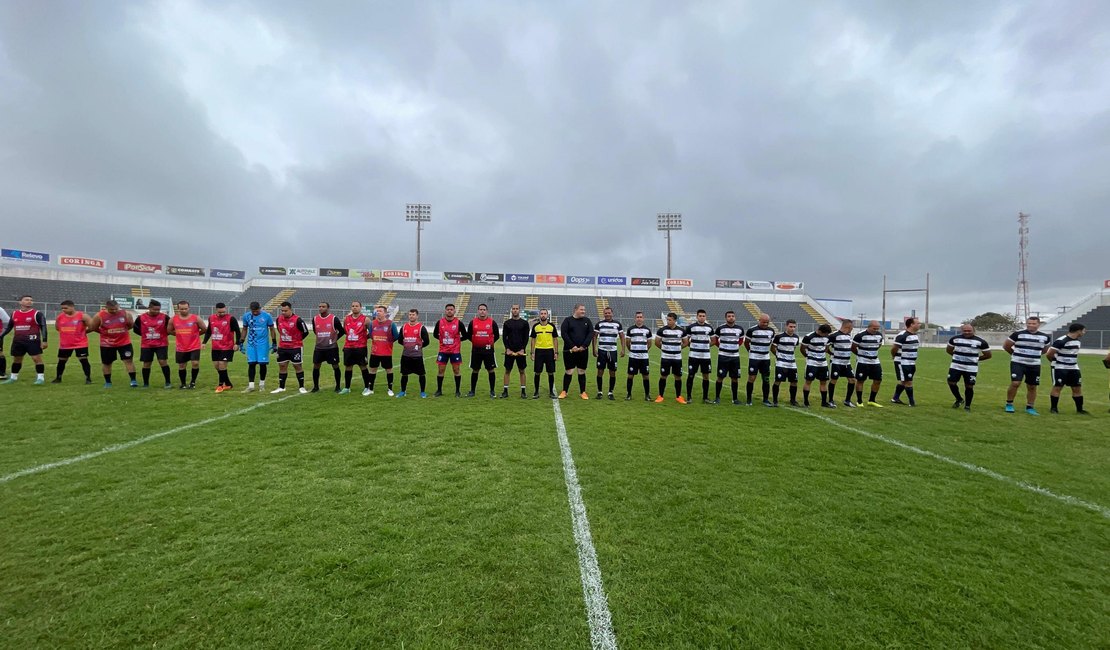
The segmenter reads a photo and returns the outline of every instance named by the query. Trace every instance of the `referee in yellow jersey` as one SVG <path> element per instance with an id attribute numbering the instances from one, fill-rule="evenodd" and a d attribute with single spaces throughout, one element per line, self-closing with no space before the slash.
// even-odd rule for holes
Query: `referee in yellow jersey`
<path id="1" fill-rule="evenodd" d="M 540 373 L 546 371 L 548 376 L 549 396 L 553 399 L 557 397 L 554 388 L 556 364 L 558 353 L 555 340 L 558 336 L 557 328 L 549 322 L 549 313 L 547 309 L 541 309 L 538 322 L 533 325 L 530 334 L 531 343 L 530 356 L 533 362 L 534 372 L 534 393 L 531 399 L 539 399 Z"/>

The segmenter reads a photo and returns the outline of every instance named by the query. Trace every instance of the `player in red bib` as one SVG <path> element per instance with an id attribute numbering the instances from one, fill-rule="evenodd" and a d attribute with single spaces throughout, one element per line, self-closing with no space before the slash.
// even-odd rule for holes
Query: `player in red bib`
<path id="1" fill-rule="evenodd" d="M 319 314 L 313 317 L 312 330 L 314 335 L 313 370 L 312 374 L 313 386 L 312 393 L 319 392 L 319 386 L 320 370 L 323 363 L 329 363 L 333 369 L 335 384 L 335 392 L 341 392 L 341 374 L 339 366 L 339 358 L 338 339 L 344 335 L 344 328 L 339 318 L 330 312 L 330 304 L 325 301 L 321 301 L 318 306 Z"/>
<path id="2" fill-rule="evenodd" d="M 177 311 L 170 324 L 170 333 L 175 336 L 175 359 L 178 366 L 178 371 L 181 389 L 194 389 L 199 372 L 202 343 L 201 339 L 207 328 L 205 323 L 196 315 L 190 313 L 190 305 L 188 301 L 182 300 L 177 303 Z M 191 375 L 186 385 L 186 364 L 191 364 Z"/>
<path id="3" fill-rule="evenodd" d="M 117 358 L 121 359 L 129 375 L 131 388 L 138 387 L 133 359 L 133 350 L 130 335 L 134 321 L 129 313 L 120 309 L 118 302 L 114 300 L 108 300 L 104 309 L 100 310 L 92 321 L 90 331 L 97 331 L 100 336 L 100 353 L 106 388 L 112 388 L 112 366 Z"/>
<path id="4" fill-rule="evenodd" d="M 451 363 L 454 375 L 456 397 L 461 397 L 461 343 L 467 336 L 466 327 L 459 319 L 455 318 L 456 305 L 450 303 L 445 305 L 444 316 L 436 324 L 433 330 L 433 337 L 439 341 L 439 350 L 436 361 L 438 366 L 437 381 L 437 390 L 433 397 L 442 397 L 442 385 L 447 363 Z"/>
<path id="5" fill-rule="evenodd" d="M 142 365 L 143 388 L 149 388 L 149 384 L 152 362 L 157 359 L 164 378 L 164 389 L 172 389 L 168 359 L 170 327 L 170 317 L 166 314 L 161 312 L 161 305 L 160 301 L 153 299 L 148 302 L 148 311 L 138 316 L 134 321 L 133 330 L 140 338 L 140 361 Z"/>
<path id="6" fill-rule="evenodd" d="M 472 352 L 470 367 L 472 371 L 470 389 L 466 397 L 474 397 L 480 369 L 484 366 L 488 373 L 491 400 L 496 397 L 496 362 L 494 350 L 494 346 L 500 337 L 499 327 L 496 321 L 489 317 L 487 304 L 478 304 L 476 318 L 472 319 L 467 329 L 469 339 L 472 345 Z"/>
<path id="7" fill-rule="evenodd" d="M 45 367 L 42 356 L 43 351 L 47 346 L 47 332 L 45 315 L 33 308 L 33 299 L 29 294 L 20 297 L 20 307 L 11 316 L 6 326 L 0 333 L 0 348 L 3 344 L 3 338 L 9 331 L 13 333 L 11 352 L 13 359 L 11 372 L 5 383 L 13 383 L 17 381 L 24 356 L 30 355 L 35 364 L 36 376 L 35 385 L 45 384 Z"/>
<path id="8" fill-rule="evenodd" d="M 426 398 L 426 381 L 423 354 L 423 349 L 429 345 L 430 341 L 427 329 L 418 319 L 419 311 L 414 308 L 408 311 L 408 321 L 402 326 L 400 340 L 402 345 L 401 366 L 401 382 L 398 397 L 405 397 L 409 376 L 409 374 L 418 374 L 420 389 L 420 398 Z"/>
<path id="9" fill-rule="evenodd" d="M 55 379 L 50 383 L 61 383 L 63 374 L 68 360 L 71 356 L 75 356 L 79 361 L 85 376 L 85 384 L 91 384 L 91 368 L 88 358 L 88 337 L 87 333 L 91 324 L 91 318 L 82 312 L 76 310 L 74 302 L 70 300 L 65 300 L 60 303 L 61 311 L 56 317 L 55 328 L 59 335 L 59 346 L 58 359 Z"/>
<path id="10" fill-rule="evenodd" d="M 394 396 L 393 385 L 393 345 L 400 337 L 400 328 L 387 317 L 387 308 L 380 305 L 375 308 L 375 319 L 371 322 L 370 341 L 371 346 L 369 364 L 370 379 L 369 386 L 371 395 L 373 392 L 378 367 L 385 369 L 387 382 L 387 393 L 390 397 Z"/>
<path id="11" fill-rule="evenodd" d="M 304 385 L 304 375 L 302 361 L 303 349 L 303 341 L 309 332 L 307 326 L 301 318 L 294 313 L 290 302 L 286 301 L 281 303 L 276 325 L 278 340 L 277 360 L 279 365 L 279 387 L 271 391 L 272 394 L 284 392 L 288 374 L 288 364 L 292 362 L 299 386 L 299 393 L 308 393 Z"/>
<path id="12" fill-rule="evenodd" d="M 345 386 L 339 394 L 349 394 L 353 375 L 353 367 L 358 366 L 361 370 L 364 383 L 363 396 L 369 395 L 371 378 L 368 368 L 367 356 L 368 352 L 367 344 L 370 326 L 370 320 L 362 311 L 362 303 L 354 300 L 351 304 L 351 311 L 344 319 L 343 326 L 345 337 L 343 352 L 343 361 L 345 368 Z"/>
<path id="13" fill-rule="evenodd" d="M 214 392 L 219 393 L 229 390 L 233 387 L 228 374 L 228 365 L 232 360 L 235 352 L 242 345 L 242 334 L 237 319 L 227 311 L 226 305 L 221 301 L 215 304 L 215 312 L 210 316 L 202 344 L 211 341 L 211 357 L 218 375 L 218 385 Z"/>

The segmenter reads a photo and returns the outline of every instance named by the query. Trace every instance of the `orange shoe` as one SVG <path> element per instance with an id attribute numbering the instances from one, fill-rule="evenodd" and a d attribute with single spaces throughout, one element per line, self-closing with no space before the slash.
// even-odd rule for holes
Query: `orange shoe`
<path id="1" fill-rule="evenodd" d="M 579 396 L 584 400 L 588 400 L 589 398 L 588 393 L 584 392 Z"/>
<path id="2" fill-rule="evenodd" d="M 686 399 L 682 396 L 676 397 L 676 401 L 681 404 L 687 404 L 687 403 Z"/>
<path id="3" fill-rule="evenodd" d="M 558 399 L 565 399 L 567 396 L 567 392 L 565 391 L 561 391 L 558 396 Z"/>
<path id="4" fill-rule="evenodd" d="M 225 391 L 227 387 L 223 385 L 216 386 L 215 393 L 220 393 Z"/>
<path id="5" fill-rule="evenodd" d="M 662 395 L 660 395 L 653 401 L 656 403 L 662 403 L 666 400 L 665 399 Z"/>

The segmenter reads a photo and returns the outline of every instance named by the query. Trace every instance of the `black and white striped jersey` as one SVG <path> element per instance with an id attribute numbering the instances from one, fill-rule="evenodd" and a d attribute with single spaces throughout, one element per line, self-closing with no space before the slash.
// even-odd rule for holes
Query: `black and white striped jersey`
<path id="1" fill-rule="evenodd" d="M 776 368 L 797 369 L 796 356 L 796 351 L 801 339 L 795 334 L 790 334 L 783 332 L 774 337 L 773 342 L 775 349 L 775 362 Z"/>
<path id="2" fill-rule="evenodd" d="M 718 327 L 715 333 L 718 338 L 718 359 L 723 357 L 728 358 L 734 358 L 738 359 L 740 355 L 740 348 L 743 343 L 745 335 L 745 331 L 740 325 L 729 325 L 725 324 Z"/>
<path id="3" fill-rule="evenodd" d="M 879 352 L 884 340 L 884 335 L 880 332 L 873 334 L 865 330 L 856 334 L 853 340 L 857 348 L 856 358 L 858 363 L 868 365 L 872 365 L 879 364 Z"/>
<path id="4" fill-rule="evenodd" d="M 649 349 L 652 343 L 653 337 L 651 330 L 646 327 L 641 327 L 633 326 L 627 331 L 626 335 L 629 342 L 629 359 L 649 359 Z"/>
<path id="5" fill-rule="evenodd" d="M 948 345 L 954 347 L 950 369 L 973 373 L 977 372 L 979 368 L 979 361 L 981 352 L 988 350 L 989 346 L 985 340 L 977 336 L 965 336 L 961 334 L 950 339 Z"/>
<path id="6" fill-rule="evenodd" d="M 895 363 L 899 363 L 907 365 L 915 365 L 918 359 L 920 344 L 920 338 L 918 334 L 908 332 L 904 330 L 895 337 L 894 343 L 900 346 L 898 354 L 895 358 Z"/>
<path id="7" fill-rule="evenodd" d="M 684 333 L 689 340 L 689 358 L 703 359 L 707 359 L 711 358 L 710 350 L 711 346 L 711 338 L 714 332 L 714 328 L 708 323 L 704 324 L 695 323 L 687 325 Z"/>
<path id="8" fill-rule="evenodd" d="M 806 360 L 806 365 L 810 367 L 827 367 L 827 348 L 830 338 L 815 331 L 808 334 L 804 337 L 801 342 Z"/>
<path id="9" fill-rule="evenodd" d="M 852 337 L 850 333 L 846 333 L 839 331 L 835 331 L 829 337 L 829 342 L 832 346 L 832 365 L 851 366 L 851 355 Z"/>
<path id="10" fill-rule="evenodd" d="M 757 325 L 749 329 L 746 333 L 749 346 L 749 360 L 770 360 L 770 348 L 776 334 L 775 330 L 769 328 L 763 328 Z"/>
<path id="11" fill-rule="evenodd" d="M 597 338 L 597 347 L 599 351 L 614 352 L 618 351 L 618 346 L 621 332 L 623 328 L 620 323 L 614 320 L 601 320 L 596 323 L 594 327 Z"/>
<path id="12" fill-rule="evenodd" d="M 678 326 L 672 327 L 665 326 L 658 329 L 655 337 L 661 341 L 661 359 L 666 360 L 682 360 L 682 343 L 685 333 L 684 329 Z"/>
<path id="13" fill-rule="evenodd" d="M 1052 343 L 1052 347 L 1056 349 L 1056 353 L 1051 365 L 1052 368 L 1058 370 L 1078 370 L 1078 356 L 1081 344 L 1079 339 L 1070 337 L 1066 335 L 1058 338 Z"/>
<path id="14" fill-rule="evenodd" d="M 1041 358 L 1052 341 L 1050 334 L 1037 331 L 1033 332 L 1023 330 L 1012 333 L 1008 338 L 1013 342 L 1012 355 L 1012 362 L 1033 366 L 1040 366 Z"/>

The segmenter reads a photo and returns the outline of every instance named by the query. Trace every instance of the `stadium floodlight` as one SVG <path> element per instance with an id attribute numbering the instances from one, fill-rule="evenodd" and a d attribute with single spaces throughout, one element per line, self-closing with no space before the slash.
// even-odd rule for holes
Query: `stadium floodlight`
<path id="1" fill-rule="evenodd" d="M 672 258 L 671 253 L 671 231 L 682 231 L 682 214 L 675 212 L 657 213 L 657 230 L 662 231 L 667 242 L 667 268 L 666 277 L 670 279 L 672 266 L 671 262 Z"/>
<path id="2" fill-rule="evenodd" d="M 405 208 L 405 220 L 408 222 L 416 222 L 416 271 L 421 271 L 421 233 L 423 224 L 431 221 L 431 205 L 426 203 L 408 203 Z"/>

